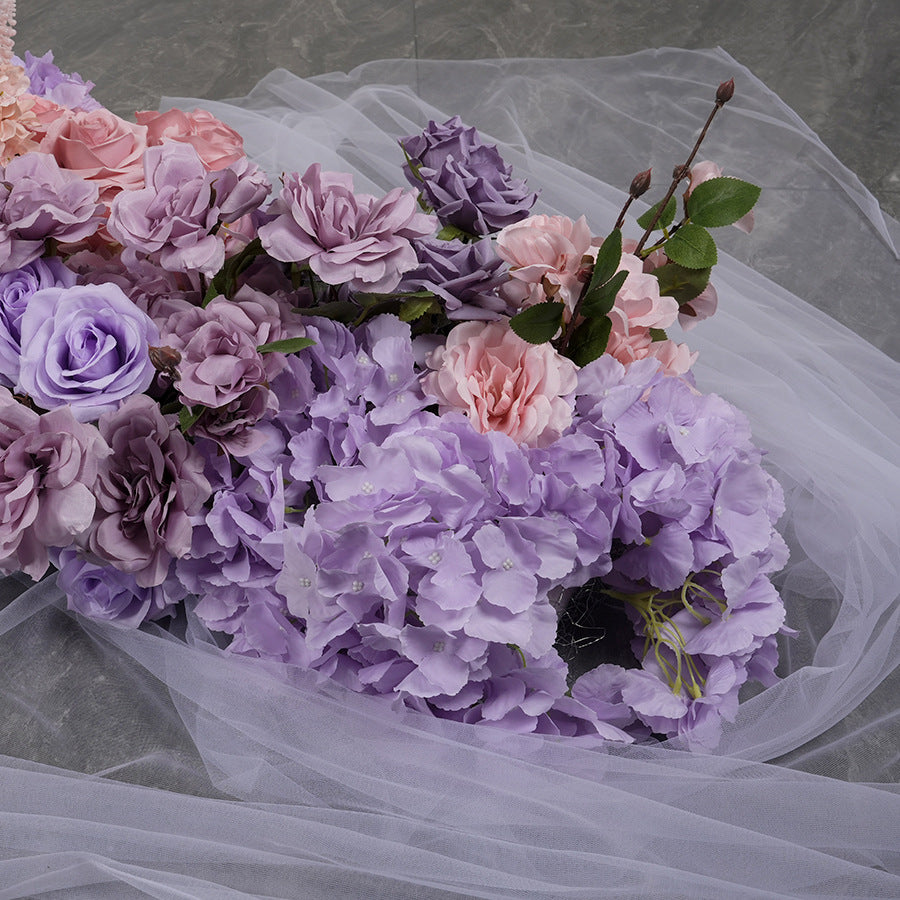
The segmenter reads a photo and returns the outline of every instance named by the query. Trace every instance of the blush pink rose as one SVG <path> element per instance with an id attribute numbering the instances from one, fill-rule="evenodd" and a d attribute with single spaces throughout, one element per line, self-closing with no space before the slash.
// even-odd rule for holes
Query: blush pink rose
<path id="1" fill-rule="evenodd" d="M 616 296 L 613 308 L 610 313 L 610 317 L 613 321 L 613 329 L 625 334 L 636 328 L 667 328 L 675 322 L 678 314 L 678 302 L 672 297 L 660 295 L 659 282 L 655 276 L 644 272 L 644 262 L 632 254 L 623 252 L 617 271 L 624 270 L 628 272 L 628 276 Z"/>
<path id="2" fill-rule="evenodd" d="M 240 134 L 203 109 L 194 109 L 190 114 L 176 108 L 163 113 L 152 111 L 136 112 L 137 124 L 147 127 L 147 141 L 150 146 L 162 144 L 166 139 L 191 144 L 197 152 L 206 168 L 211 171 L 220 171 L 246 155 L 243 148 L 243 140 Z"/>
<path id="3" fill-rule="evenodd" d="M 690 173 L 690 182 L 684 196 L 689 197 L 695 188 L 700 184 L 712 178 L 720 177 L 724 174 L 718 165 L 710 161 L 703 161 L 693 166 Z M 748 234 L 752 231 L 754 224 L 754 213 L 752 209 L 733 225 L 743 232 Z"/>
<path id="4" fill-rule="evenodd" d="M 606 352 L 627 368 L 632 363 L 638 360 L 653 357 L 659 360 L 664 374 L 672 376 L 679 376 L 687 373 L 698 357 L 698 352 L 691 352 L 687 344 L 677 344 L 671 340 L 653 341 L 648 328 L 637 328 L 628 334 L 612 331 L 607 345 Z"/>
<path id="5" fill-rule="evenodd" d="M 61 167 L 74 171 L 83 178 L 97 183 L 100 188 L 100 200 L 107 204 L 123 189 L 134 190 L 144 187 L 143 155 L 147 145 L 147 130 L 145 126 L 130 123 L 102 108 L 90 111 L 74 110 L 70 115 L 60 116 L 50 123 L 40 146 L 41 151 L 53 155 Z"/>
<path id="6" fill-rule="evenodd" d="M 503 228 L 497 235 L 496 252 L 510 267 L 510 280 L 500 287 L 501 295 L 514 307 L 523 308 L 541 302 L 551 297 L 564 302 L 570 316 L 578 299 L 588 271 L 583 258 L 591 253 L 591 234 L 584 216 L 575 221 L 563 216 L 535 215 Z"/>
<path id="7" fill-rule="evenodd" d="M 567 397 L 576 389 L 578 368 L 572 361 L 560 356 L 549 344 L 531 344 L 518 337 L 504 321 L 489 322 L 469 321 L 455 327 L 450 333 L 444 346 L 433 351 L 425 361 L 432 371 L 423 378 L 423 389 L 437 400 L 441 411 L 462 410 L 478 432 L 501 431 L 519 443 L 534 447 L 546 446 L 556 441 L 572 421 L 572 406 Z"/>

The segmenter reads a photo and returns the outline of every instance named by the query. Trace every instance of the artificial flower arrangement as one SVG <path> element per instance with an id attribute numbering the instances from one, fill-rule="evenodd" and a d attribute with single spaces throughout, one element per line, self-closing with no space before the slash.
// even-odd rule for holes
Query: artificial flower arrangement
<path id="1" fill-rule="evenodd" d="M 530 214 L 537 197 L 478 135 L 455 118 L 399 140 L 408 184 L 379 197 L 354 192 L 351 176 L 310 168 L 284 176 L 277 191 L 243 152 L 241 136 L 204 110 L 138 113 L 135 124 L 116 117 L 90 97 L 91 84 L 57 69 L 50 55 L 15 59 L 8 38 L 0 81 L 0 566 L 41 579 L 54 565 L 71 610 L 129 628 L 182 615 L 184 605 L 232 652 L 287 663 L 435 716 L 510 730 L 626 742 L 681 736 L 689 746 L 713 746 L 745 682 L 773 683 L 786 610 L 769 577 L 786 563 L 787 549 L 774 527 L 784 508 L 781 488 L 763 469 L 745 417 L 722 398 L 699 392 L 689 371 L 697 355 L 666 335 L 677 319 L 685 330 L 715 312 L 713 226 L 749 227 L 759 189 L 693 159 L 714 115 L 733 96 L 733 82 L 721 84 L 706 127 L 663 198 L 640 217 L 641 240 L 622 241 L 628 206 L 650 188 L 650 171 L 636 175 L 620 217 L 601 241 L 583 218 Z"/>

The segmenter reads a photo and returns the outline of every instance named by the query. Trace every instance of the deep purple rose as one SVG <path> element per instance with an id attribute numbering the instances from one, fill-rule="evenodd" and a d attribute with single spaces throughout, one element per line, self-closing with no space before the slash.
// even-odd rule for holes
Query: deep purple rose
<path id="1" fill-rule="evenodd" d="M 35 260 L 20 269 L 0 275 L 0 383 L 13 388 L 18 381 L 21 351 L 20 321 L 31 295 L 42 289 L 52 287 L 72 287 L 76 281 L 76 275 L 57 258 Z"/>
<path id="2" fill-rule="evenodd" d="M 91 524 L 95 508 L 93 489 L 101 462 L 110 452 L 96 428 L 78 423 L 67 408 L 53 410 L 41 416 L 17 402 L 7 390 L 0 388 L 0 569 L 6 572 L 22 570 L 36 580 L 43 576 L 49 564 L 48 547 L 66 547 Z"/>
<path id="3" fill-rule="evenodd" d="M 442 223 L 454 226 L 469 234 L 487 235 L 525 218 L 536 200 L 536 194 L 528 191 L 524 181 L 512 177 L 511 167 L 505 164 L 495 145 L 484 145 L 475 127 L 466 128 L 457 115 L 439 126 L 432 120 L 421 134 L 401 138 L 400 143 L 410 160 L 404 168 L 408 181 L 422 192 Z"/>
<path id="4" fill-rule="evenodd" d="M 469 244 L 457 239 L 450 240 L 425 239 L 414 244 L 420 264 L 417 268 L 405 274 L 400 285 L 400 291 L 430 290 L 442 299 L 448 318 L 452 320 L 495 320 L 515 312 L 497 292 L 497 288 L 508 280 L 506 264 L 494 253 L 492 243 L 488 238 Z"/>
<path id="5" fill-rule="evenodd" d="M 63 242 L 76 242 L 96 232 L 102 220 L 103 206 L 98 203 L 98 186 L 59 166 L 51 154 L 34 152 L 15 157 L 0 173 L 0 273 L 15 270 L 42 255 L 47 237 Z"/>
<path id="6" fill-rule="evenodd" d="M 191 516 L 198 513 L 212 491 L 203 473 L 203 459 L 175 426 L 175 417 L 163 415 L 155 402 L 144 394 L 127 399 L 119 409 L 101 417 L 97 427 L 114 452 L 102 464 L 96 484 L 97 508 L 87 544 L 92 553 L 124 572 L 132 573 L 139 587 L 154 587 L 165 581 L 172 559 L 182 557 L 190 551 L 192 532 Z"/>
<path id="7" fill-rule="evenodd" d="M 46 410 L 68 404 L 77 419 L 83 422 L 93 421 L 104 412 L 115 409 L 125 398 L 145 391 L 154 379 L 155 371 L 148 354 L 148 346 L 158 344 L 159 332 L 152 320 L 132 303 L 118 286 L 110 284 L 43 289 L 32 295 L 19 323 L 23 350 L 18 388 Z"/>
<path id="8" fill-rule="evenodd" d="M 285 262 L 306 262 L 325 283 L 333 285 L 348 284 L 351 290 L 377 292 L 391 291 L 398 285 L 402 273 L 416 267 L 417 259 L 411 240 L 433 234 L 435 219 L 420 212 L 413 193 L 395 189 L 382 198 L 353 193 L 352 176 L 343 173 L 323 172 L 318 164 L 312 164 L 302 177 L 297 172 L 287 177 L 280 195 L 267 210 L 276 217 L 258 230 L 264 248 L 276 259 Z"/>

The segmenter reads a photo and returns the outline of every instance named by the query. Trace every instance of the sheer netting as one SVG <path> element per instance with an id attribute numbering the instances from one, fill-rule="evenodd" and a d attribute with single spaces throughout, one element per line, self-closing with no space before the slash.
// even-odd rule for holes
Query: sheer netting
<path id="1" fill-rule="evenodd" d="M 540 211 L 587 216 L 595 235 L 609 231 L 633 175 L 650 165 L 663 177 L 686 156 L 720 82 L 734 75 L 738 92 L 716 123 L 701 155 L 764 187 L 752 236 L 717 232 L 723 252 L 714 274 L 720 312 L 687 337 L 701 357 L 695 369 L 701 390 L 719 392 L 748 414 L 770 470 L 785 486 L 788 509 L 781 526 L 793 555 L 779 582 L 797 638 L 782 641 L 781 683 L 746 698 L 714 754 L 689 753 L 674 744 L 590 749 L 573 740 L 517 735 L 425 717 L 297 671 L 223 653 L 189 614 L 170 634 L 153 625 L 134 633 L 69 614 L 52 578 L 35 587 L 10 577 L 2 584 L 0 702 L 0 898 L 626 898 L 900 897 L 900 709 L 896 668 L 900 650 L 900 365 L 900 306 L 894 300 L 900 230 L 859 182 L 769 90 L 723 51 L 658 50 L 621 58 L 474 62 L 387 61 L 305 81 L 276 70 L 246 98 L 225 103 L 179 99 L 168 105 L 205 107 L 243 133 L 249 153 L 274 176 L 320 161 L 325 169 L 354 172 L 357 189 L 380 191 L 401 184 L 399 137 L 456 113 L 499 144 L 505 159 L 540 192 Z"/>

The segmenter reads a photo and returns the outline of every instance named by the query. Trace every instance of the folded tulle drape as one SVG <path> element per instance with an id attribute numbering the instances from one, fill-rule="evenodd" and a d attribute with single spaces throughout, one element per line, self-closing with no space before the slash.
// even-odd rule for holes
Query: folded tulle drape
<path id="1" fill-rule="evenodd" d="M 739 90 L 703 149 L 729 173 L 764 185 L 753 236 L 732 243 L 714 273 L 720 312 L 688 337 L 701 356 L 695 370 L 701 390 L 718 392 L 747 412 L 770 470 L 785 485 L 788 510 L 782 523 L 793 557 L 779 581 L 797 637 L 782 643 L 781 684 L 745 699 L 715 754 L 687 753 L 674 745 L 588 749 L 576 741 L 520 736 L 424 717 L 296 671 L 224 654 L 190 616 L 170 634 L 153 627 L 135 633 L 76 619 L 51 580 L 33 588 L 7 578 L 0 613 L 0 834 L 0 900 L 30 897 L 512 898 L 517 897 L 900 897 L 900 814 L 896 669 L 900 648 L 900 365 L 821 311 L 825 310 L 895 356 L 900 356 L 900 309 L 895 307 L 898 229 L 849 171 L 760 82 L 724 53 L 665 50 L 612 59 L 481 62 L 383 62 L 307 81 L 276 71 L 240 102 L 172 101 L 183 109 L 202 104 L 245 134 L 247 150 L 274 175 L 311 164 L 354 173 L 357 189 L 382 190 L 400 183 L 398 137 L 456 113 L 501 143 L 502 155 L 541 192 L 541 211 L 587 216 L 596 234 L 609 229 L 633 174 L 652 163 L 661 174 L 686 154 L 717 84 L 734 74 Z"/>

